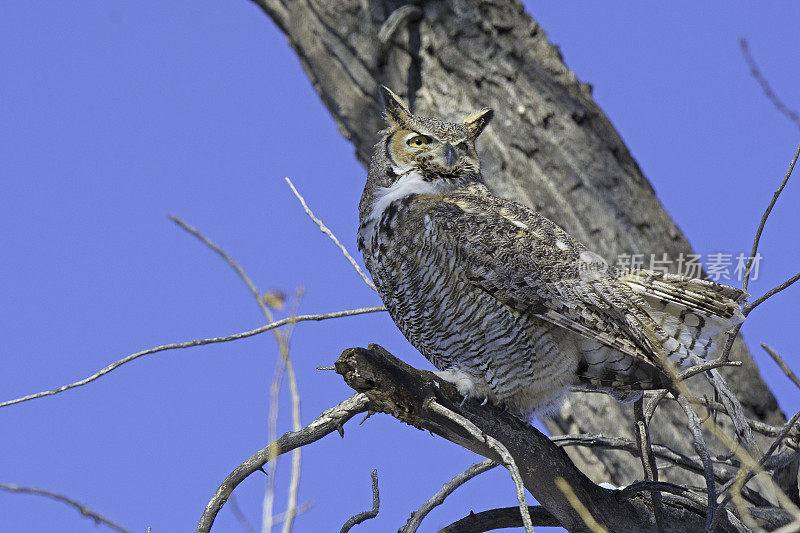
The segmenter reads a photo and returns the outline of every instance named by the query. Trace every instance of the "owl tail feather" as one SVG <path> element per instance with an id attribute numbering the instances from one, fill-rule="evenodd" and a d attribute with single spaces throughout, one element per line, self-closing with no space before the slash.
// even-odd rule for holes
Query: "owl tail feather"
<path id="1" fill-rule="evenodd" d="M 619 279 L 645 300 L 647 306 L 645 310 L 656 326 L 655 334 L 664 350 L 664 354 L 679 364 L 688 363 L 693 355 L 705 359 L 715 351 L 714 336 L 722 331 L 742 323 L 745 318 L 740 309 L 748 296 L 744 291 L 706 280 L 689 278 L 667 273 L 643 270 L 625 271 Z"/>

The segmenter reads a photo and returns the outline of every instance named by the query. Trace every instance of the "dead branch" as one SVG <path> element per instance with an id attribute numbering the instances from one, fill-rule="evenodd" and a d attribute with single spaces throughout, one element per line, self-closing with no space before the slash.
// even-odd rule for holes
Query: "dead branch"
<path id="1" fill-rule="evenodd" d="M 758 66 L 749 49 L 748 41 L 743 37 L 740 41 L 740 48 L 747 63 L 751 74 L 761 87 L 766 97 L 780 113 L 784 115 L 788 118 L 800 129 L 800 117 L 796 111 L 790 109 L 779 99 L 767 80 L 760 71 Z"/>
<path id="2" fill-rule="evenodd" d="M 316 217 L 307 205 L 304 198 L 301 196 L 289 178 L 287 176 L 285 180 L 294 194 L 300 202 L 307 216 L 318 226 L 320 230 L 332 240 L 365 283 L 368 286 L 373 290 L 378 291 L 373 283 L 366 275 L 345 247 L 327 226 L 320 219 Z"/>
<path id="3" fill-rule="evenodd" d="M 405 525 L 399 529 L 398 533 L 415 533 L 428 513 L 437 506 L 442 504 L 447 497 L 460 486 L 476 476 L 497 466 L 498 464 L 488 458 L 482 462 L 473 464 L 463 472 L 460 473 L 444 484 L 442 488 L 421 506 L 417 511 L 413 512 L 411 516 Z M 520 516 L 520 524 L 522 525 L 521 518 Z"/>
<path id="4" fill-rule="evenodd" d="M 131 533 L 126 529 L 81 503 L 66 496 L 46 489 L 16 485 L 14 484 L 0 483 L 0 490 L 17 493 L 32 494 L 47 497 L 64 503 L 74 508 L 79 511 L 81 515 L 91 519 L 97 524 L 102 524 L 122 533 Z"/>
<path id="5" fill-rule="evenodd" d="M 502 463 L 509 471 L 515 486 L 517 499 L 520 507 L 521 518 L 527 533 L 533 533 L 533 526 L 527 512 L 527 504 L 525 500 L 525 488 L 515 459 L 504 445 L 492 436 L 488 435 L 466 418 L 440 404 L 433 399 L 429 399 L 426 403 L 425 407 L 437 414 L 450 420 L 464 428 L 472 437 L 483 442 L 494 452 L 500 456 Z"/>
<path id="6" fill-rule="evenodd" d="M 643 404 L 643 399 L 641 398 L 634 403 L 635 429 L 635 434 L 639 451 L 644 474 L 645 481 L 652 482 L 658 482 L 658 471 L 652 447 L 648 424 L 647 420 L 644 415 Z M 653 504 L 654 515 L 656 526 L 658 533 L 664 533 L 663 524 L 663 505 L 661 495 L 658 489 L 650 490 L 651 499 Z"/>
<path id="7" fill-rule="evenodd" d="M 471 513 L 467 516 L 441 529 L 438 533 L 481 533 L 498 529 L 517 527 L 522 527 L 522 520 L 517 507 L 507 507 L 484 511 L 479 513 Z M 560 527 L 560 524 L 550 512 L 542 506 L 529 506 L 528 511 L 531 521 L 535 526 L 548 527 Z"/>
<path id="8" fill-rule="evenodd" d="M 318 321 L 336 318 L 352 316 L 368 313 L 381 312 L 385 311 L 385 307 L 381 306 L 363 308 L 312 315 L 301 315 L 285 318 L 249 331 L 223 337 L 216 337 L 163 345 L 138 352 L 130 355 L 107 366 L 96 373 L 79 381 L 54 389 L 37 393 L 0 403 L 0 408 L 51 395 L 57 394 L 67 390 L 85 385 L 111 372 L 121 366 L 143 356 L 169 350 L 188 348 L 217 343 L 233 341 L 258 335 L 282 326 L 307 321 Z"/>
<path id="9" fill-rule="evenodd" d="M 774 350 L 765 343 L 761 342 L 762 347 L 770 356 L 786 375 L 799 389 L 800 387 L 800 380 L 797 376 L 790 368 L 781 356 Z"/>
<path id="10" fill-rule="evenodd" d="M 274 317 L 257 287 L 241 266 L 228 253 L 198 230 L 174 215 L 168 217 L 223 258 L 235 271 L 250 291 L 267 321 L 274 322 Z M 289 355 L 289 339 L 291 332 L 283 333 L 276 329 L 272 331 L 278 344 L 281 360 L 279 365 L 286 373 L 289 384 L 290 395 L 292 407 L 292 427 L 295 432 L 301 428 L 300 419 L 300 399 L 296 375 L 293 364 Z M 288 490 L 287 507 L 283 524 L 283 533 L 290 533 L 297 503 L 297 493 L 299 485 L 300 472 L 301 452 L 299 448 L 292 452 L 292 466 L 291 477 Z M 267 486 L 265 512 L 268 516 L 267 531 L 271 531 L 272 509 L 271 489 L 274 489 L 274 477 L 270 477 Z M 296 301 L 299 306 L 300 294 Z M 273 475 L 275 464 L 273 463 Z"/>
<path id="11" fill-rule="evenodd" d="M 431 373 L 412 368 L 376 345 L 365 348 L 352 348 L 345 351 L 336 363 L 337 371 L 351 387 L 369 396 L 371 409 L 389 414 L 401 421 L 445 438 L 458 445 L 498 462 L 503 460 L 481 435 L 490 437 L 503 445 L 517 464 L 523 482 L 528 491 L 558 519 L 562 526 L 571 531 L 589 531 L 583 518 L 556 484 L 558 478 L 563 478 L 594 519 L 613 532 L 638 531 L 649 527 L 651 512 L 640 498 L 620 503 L 611 491 L 597 486 L 575 467 L 564 452 L 532 426 L 493 406 L 484 406 L 468 401 L 461 405 L 462 398 L 451 384 L 441 380 Z M 435 403 L 469 420 L 478 430 L 478 437 L 461 424 L 431 408 Z M 665 531 L 678 524 L 674 507 L 665 507 Z M 694 524 L 698 531 L 702 527 L 703 517 L 697 513 Z M 682 528 L 693 522 L 681 513 Z"/>
<path id="12" fill-rule="evenodd" d="M 372 507 L 370 510 L 359 513 L 353 516 L 345 522 L 340 531 L 340 533 L 347 533 L 352 527 L 369 519 L 375 518 L 379 514 L 380 496 L 378 486 L 378 481 L 377 470 L 373 469 L 371 473 L 372 487 Z"/>

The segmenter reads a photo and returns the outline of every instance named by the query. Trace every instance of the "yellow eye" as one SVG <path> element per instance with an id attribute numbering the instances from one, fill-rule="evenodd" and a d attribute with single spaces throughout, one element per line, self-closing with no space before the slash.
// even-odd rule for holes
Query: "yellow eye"
<path id="1" fill-rule="evenodd" d="M 425 135 L 416 135 L 407 141 L 407 144 L 412 147 L 420 147 L 428 144 L 431 142 L 431 138 Z"/>

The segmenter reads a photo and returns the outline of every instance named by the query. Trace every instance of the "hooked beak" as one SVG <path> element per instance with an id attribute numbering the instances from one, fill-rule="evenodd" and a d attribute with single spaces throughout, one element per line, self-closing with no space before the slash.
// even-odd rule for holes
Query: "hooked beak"
<path id="1" fill-rule="evenodd" d="M 452 167 L 454 162 L 455 162 L 456 154 L 454 149 L 450 143 L 444 143 L 444 154 L 446 163 L 448 167 Z"/>

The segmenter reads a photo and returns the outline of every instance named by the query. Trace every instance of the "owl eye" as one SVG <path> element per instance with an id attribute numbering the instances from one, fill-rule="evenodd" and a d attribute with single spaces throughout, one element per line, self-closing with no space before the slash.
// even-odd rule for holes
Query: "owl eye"
<path id="1" fill-rule="evenodd" d="M 407 140 L 407 144 L 412 147 L 420 147 L 429 144 L 431 141 L 431 137 L 424 135 L 417 135 Z"/>

